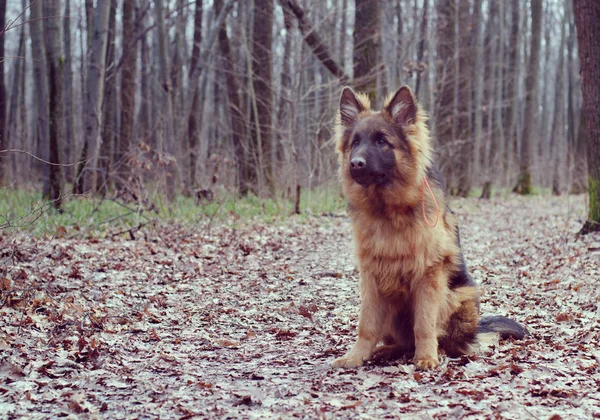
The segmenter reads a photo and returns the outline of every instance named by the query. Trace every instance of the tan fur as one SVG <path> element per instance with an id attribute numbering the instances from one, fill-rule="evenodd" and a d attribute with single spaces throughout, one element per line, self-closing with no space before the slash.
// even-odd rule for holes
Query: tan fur
<path id="1" fill-rule="evenodd" d="M 349 137 L 351 130 L 338 122 L 336 129 L 340 181 L 351 210 L 354 239 L 360 270 L 361 307 L 357 341 L 352 349 L 344 356 L 334 361 L 334 366 L 356 367 L 371 357 L 377 344 L 385 340 L 387 345 L 381 348 L 381 353 L 389 353 L 399 349 L 415 349 L 415 365 L 420 368 L 431 368 L 438 365 L 438 339 L 447 348 L 461 352 L 470 350 L 453 344 L 452 338 L 461 332 L 452 330 L 449 337 L 447 327 L 476 329 L 478 288 L 471 286 L 450 290 L 448 281 L 460 262 L 460 250 L 457 245 L 457 222 L 453 214 L 447 212 L 444 191 L 430 183 L 434 195 L 439 207 L 439 221 L 435 227 L 427 226 L 422 215 L 422 185 L 432 154 L 426 113 L 418 105 L 415 122 L 402 128 L 410 148 L 410 155 L 395 147 L 396 169 L 404 181 L 382 189 L 374 185 L 365 187 L 356 183 L 349 174 Z M 377 126 L 379 120 L 393 118 L 385 109 L 391 98 L 387 99 L 383 112 L 371 111 L 367 97 L 359 96 L 364 109 L 359 115 L 356 124 Z M 432 224 L 436 219 L 434 203 L 427 189 L 425 202 L 428 219 Z M 412 326 L 398 327 L 403 319 L 412 320 Z"/>

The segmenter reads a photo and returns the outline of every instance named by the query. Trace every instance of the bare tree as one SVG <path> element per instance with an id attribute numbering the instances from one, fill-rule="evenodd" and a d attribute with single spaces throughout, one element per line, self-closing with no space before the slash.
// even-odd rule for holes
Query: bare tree
<path id="1" fill-rule="evenodd" d="M 259 191 L 266 187 L 272 194 L 274 187 L 273 171 L 271 158 L 272 136 L 273 95 L 272 80 L 272 50 L 273 0 L 255 0 L 252 61 L 252 116 L 251 120 L 253 152 L 255 158 Z"/>
<path id="2" fill-rule="evenodd" d="M 97 4 L 94 14 L 93 36 L 90 36 L 92 44 L 87 71 L 85 98 L 85 144 L 82 154 L 82 163 L 78 168 L 75 192 L 81 194 L 90 189 L 96 191 L 98 187 L 97 177 L 98 165 L 102 142 L 100 135 L 102 124 L 101 106 L 104 95 L 105 68 L 108 34 L 108 27 L 111 3 L 107 1 L 102 1 Z M 83 174 L 86 167 L 91 170 L 89 174 Z M 88 150 L 90 155 L 88 160 Z"/>
<path id="3" fill-rule="evenodd" d="M 48 197 L 57 209 L 61 207 L 62 172 L 60 164 L 60 155 L 63 145 L 65 129 L 64 120 L 64 63 L 62 51 L 62 35 L 60 21 L 57 17 L 60 13 L 60 0 L 48 0 L 44 3 L 46 15 L 54 18 L 44 19 L 44 33 L 46 44 L 48 85 L 49 89 L 49 160 L 52 164 L 49 168 L 49 193 Z"/>
<path id="4" fill-rule="evenodd" d="M 438 97 L 434 112 L 435 118 L 435 128 L 439 157 L 438 162 L 447 182 L 451 182 L 452 172 L 452 144 L 454 140 L 453 128 L 455 115 L 453 105 L 455 95 L 454 88 L 456 76 L 455 71 L 455 39 L 457 35 L 455 29 L 455 5 L 454 0 L 439 0 L 437 4 L 437 86 Z"/>
<path id="5" fill-rule="evenodd" d="M 159 136 L 157 148 L 159 152 L 164 152 L 175 146 L 173 143 L 173 110 L 171 88 L 169 73 L 167 46 L 167 34 L 165 26 L 165 14 L 162 0 L 155 0 L 155 16 L 158 32 L 158 52 L 160 81 L 162 89 L 161 92 L 162 102 L 164 105 L 164 111 L 162 114 L 162 136 Z M 169 151 L 174 153 L 174 148 Z"/>
<path id="6" fill-rule="evenodd" d="M 513 192 L 521 194 L 530 194 L 532 187 L 531 175 L 532 153 L 532 147 L 534 143 L 535 127 L 536 102 L 537 82 L 538 77 L 541 36 L 542 0 L 531 0 L 532 22 L 532 31 L 530 53 L 525 87 L 526 91 L 525 123 L 521 145 L 520 162 L 520 171 L 518 180 Z"/>
<path id="7" fill-rule="evenodd" d="M 63 158 L 67 162 L 71 162 L 72 158 L 72 153 L 74 146 L 74 104 L 73 81 L 73 58 L 71 42 L 71 0 L 66 0 L 64 9 L 63 26 L 64 69 L 64 109 L 65 127 L 64 150 Z M 71 166 L 67 166 L 65 175 L 68 181 L 72 180 Z"/>
<path id="8" fill-rule="evenodd" d="M 594 231 L 600 231 L 600 44 L 600 25 L 600 3 L 594 0 L 574 0 L 574 8 L 581 67 L 583 102 L 583 109 L 585 128 L 585 137 L 587 144 L 588 177 L 589 187 L 589 210 L 588 219 L 581 230 L 583 234 Z"/>
<path id="9" fill-rule="evenodd" d="M 127 156 L 130 151 L 133 135 L 135 104 L 137 65 L 137 43 L 135 37 L 135 1 L 124 1 L 122 23 L 123 44 L 121 80 L 120 99 L 120 110 L 121 120 L 119 128 L 119 133 L 118 144 L 116 150 L 116 159 L 120 162 L 122 177 L 126 180 L 130 174 L 130 166 L 128 156 Z"/>
<path id="10" fill-rule="evenodd" d="M 31 50 L 33 65 L 33 76 L 36 94 L 35 111 L 37 115 L 36 134 L 37 142 L 42 159 L 49 162 L 50 156 L 49 111 L 48 77 L 47 78 L 46 55 L 44 37 L 43 22 L 41 19 L 43 15 L 42 2 L 33 2 L 30 8 L 30 20 Z M 44 164 L 43 169 L 43 179 L 42 196 L 51 198 L 50 165 Z"/>
<path id="11" fill-rule="evenodd" d="M 354 84 L 357 90 L 366 93 L 374 103 L 377 98 L 376 85 L 378 72 L 381 71 L 381 36 L 380 31 L 381 23 L 381 6 L 379 0 L 355 0 L 355 9 L 354 46 L 353 54 L 354 66 Z"/>
<path id="12" fill-rule="evenodd" d="M 6 123 L 6 89 L 4 81 L 5 45 L 5 38 L 3 33 L 2 33 L 6 25 L 6 0 L 0 0 L 0 77 L 0 185 L 2 185 L 4 180 L 4 174 L 5 170 L 4 166 L 6 161 L 3 157 L 3 150 L 7 149 L 7 142 L 5 138 L 7 130 Z"/>

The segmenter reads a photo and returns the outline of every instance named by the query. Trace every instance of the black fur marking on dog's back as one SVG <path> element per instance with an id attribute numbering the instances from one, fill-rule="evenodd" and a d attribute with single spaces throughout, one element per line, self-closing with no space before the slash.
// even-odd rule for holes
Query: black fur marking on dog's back
<path id="1" fill-rule="evenodd" d="M 445 181 L 443 176 L 436 166 L 432 165 L 427 168 L 426 172 L 426 176 L 430 184 L 434 185 L 441 189 L 444 193 L 444 197 L 447 198 L 448 194 L 446 188 Z"/>
<path id="2" fill-rule="evenodd" d="M 478 333 L 500 333 L 501 338 L 505 339 L 511 337 L 517 339 L 522 339 L 529 335 L 528 330 L 515 321 L 503 316 L 488 316 L 480 319 L 478 323 Z"/>

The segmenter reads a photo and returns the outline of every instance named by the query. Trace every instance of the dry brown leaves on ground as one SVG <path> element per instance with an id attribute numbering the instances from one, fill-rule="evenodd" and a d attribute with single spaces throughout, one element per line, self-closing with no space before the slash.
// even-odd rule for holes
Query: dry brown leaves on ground
<path id="1" fill-rule="evenodd" d="M 280 225 L 256 225 L 238 230 L 223 226 L 204 234 L 171 226 L 147 231 L 134 240 L 123 237 L 108 239 L 40 239 L 4 237 L 0 249 L 3 264 L 0 280 L 0 418 L 44 418 L 84 413 L 111 418 L 138 417 L 265 418 L 397 417 L 404 414 L 419 418 L 459 417 L 498 418 L 600 418 L 600 288 L 600 236 L 575 237 L 584 210 L 581 198 L 510 198 L 492 201 L 458 200 L 452 204 L 460 217 L 463 245 L 470 271 L 483 288 L 482 313 L 508 315 L 525 324 L 534 335 L 524 342 L 500 341 L 477 356 L 455 360 L 445 358 L 437 371 L 416 373 L 407 356 L 397 361 L 372 362 L 357 370 L 331 370 L 328 363 L 348 349 L 355 337 L 359 300 L 348 219 L 319 217 L 303 223 L 292 220 Z"/>

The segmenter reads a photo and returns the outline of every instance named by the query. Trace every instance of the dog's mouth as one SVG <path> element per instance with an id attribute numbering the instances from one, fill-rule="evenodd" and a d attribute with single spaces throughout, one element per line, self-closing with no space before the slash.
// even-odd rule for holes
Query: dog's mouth
<path id="1" fill-rule="evenodd" d="M 363 186 L 373 185 L 380 185 L 384 184 L 387 180 L 386 174 L 380 173 L 376 173 L 372 174 L 368 174 L 357 176 L 353 176 L 354 181 Z"/>

